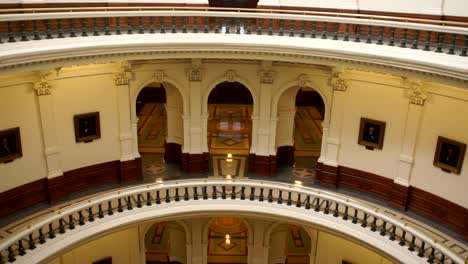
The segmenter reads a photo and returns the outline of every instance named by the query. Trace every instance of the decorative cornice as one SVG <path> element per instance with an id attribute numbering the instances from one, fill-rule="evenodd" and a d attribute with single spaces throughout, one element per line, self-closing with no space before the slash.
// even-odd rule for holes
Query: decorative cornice
<path id="1" fill-rule="evenodd" d="M 224 75 L 228 82 L 232 82 L 236 81 L 236 80 L 238 76 L 235 70 L 230 69 L 225 72 L 225 75 Z"/>
<path id="2" fill-rule="evenodd" d="M 260 78 L 260 83 L 265 84 L 273 84 L 275 73 L 274 71 L 270 70 L 263 70 L 259 72 Z"/>
<path id="3" fill-rule="evenodd" d="M 343 91 L 343 92 L 347 90 L 347 84 L 345 80 L 344 80 L 342 76 L 342 72 L 334 71 L 333 73 L 332 71 L 332 76 L 330 78 L 330 84 L 335 91 Z"/>
<path id="4" fill-rule="evenodd" d="M 40 77 L 40 81 L 35 83 L 33 87 L 35 91 L 37 96 L 50 95 L 51 93 L 51 85 L 50 85 L 48 80 L 46 79 L 47 75 L 44 75 Z"/>

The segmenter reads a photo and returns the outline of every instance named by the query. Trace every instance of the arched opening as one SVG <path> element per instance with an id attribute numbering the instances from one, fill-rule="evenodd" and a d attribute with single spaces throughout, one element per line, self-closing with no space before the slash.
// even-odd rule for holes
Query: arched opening
<path id="1" fill-rule="evenodd" d="M 143 170 L 146 179 L 152 179 L 162 177 L 166 171 L 167 163 L 173 163 L 180 164 L 182 155 L 183 135 L 183 122 L 182 118 L 183 106 L 182 96 L 175 86 L 168 83 L 153 82 L 145 86 L 138 94 L 136 98 L 135 108 L 138 121 L 137 125 L 138 151 L 142 156 Z"/>
<path id="2" fill-rule="evenodd" d="M 310 263 L 310 255 L 312 246 L 310 237 L 306 231 L 300 226 L 289 224 L 281 224 L 271 231 L 269 245 L 270 245 L 269 252 L 269 263 L 272 264 L 283 263 L 306 264 Z"/>
<path id="3" fill-rule="evenodd" d="M 242 84 L 238 82 L 222 82 L 215 87 L 210 93 L 208 97 L 208 114 L 207 137 L 208 147 L 211 158 L 214 176 L 244 177 L 246 160 L 252 143 L 252 122 L 251 117 L 253 109 L 253 97 L 249 90 Z M 235 156 L 231 161 L 227 161 L 225 156 L 230 154 Z"/>
<path id="4" fill-rule="evenodd" d="M 235 217 L 218 217 L 212 220 L 208 228 L 207 262 L 212 264 L 217 263 L 248 263 L 248 228 L 242 219 Z"/>
<path id="5" fill-rule="evenodd" d="M 184 228 L 175 222 L 162 222 L 153 224 L 146 233 L 144 242 L 145 246 L 145 263 L 148 264 L 187 263 L 186 246 L 186 236 Z"/>
<path id="6" fill-rule="evenodd" d="M 277 141 L 277 166 L 289 167 L 294 166 L 293 173 L 297 176 L 313 176 L 317 161 L 320 156 L 321 151 L 323 130 L 322 125 L 325 114 L 325 105 L 322 97 L 317 91 L 312 88 L 306 87 L 301 88 L 297 87 L 292 87 L 284 92 L 279 99 L 278 106 Z"/>
<path id="7" fill-rule="evenodd" d="M 166 92 L 163 86 L 158 84 L 150 84 L 141 90 L 137 97 L 136 106 L 136 111 L 138 119 L 138 149 L 140 153 L 163 154 L 164 152 L 164 145 L 167 135 L 167 117 L 165 105 L 166 103 Z"/>

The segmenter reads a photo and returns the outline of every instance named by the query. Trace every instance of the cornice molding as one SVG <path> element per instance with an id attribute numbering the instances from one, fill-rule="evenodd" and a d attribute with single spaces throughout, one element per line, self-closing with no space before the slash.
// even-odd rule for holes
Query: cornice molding
<path id="1" fill-rule="evenodd" d="M 410 61 L 402 61 L 398 59 L 381 58 L 370 55 L 360 54 L 354 54 L 315 49 L 303 49 L 283 47 L 260 47 L 256 45 L 216 45 L 216 43 L 200 44 L 173 45 L 169 48 L 155 44 L 150 47 L 144 44 L 131 46 L 112 46 L 104 50 L 99 48 L 82 50 L 78 48 L 57 52 L 43 51 L 32 54 L 17 55 L 3 60 L 0 64 L 0 71 L 4 74 L 8 74 L 81 64 L 131 60 L 148 60 L 194 58 L 231 59 L 269 60 L 274 61 L 322 65 L 333 67 L 340 67 L 391 74 L 418 79 L 424 79 L 443 83 L 468 89 L 468 73 L 461 69 L 441 67 Z"/>

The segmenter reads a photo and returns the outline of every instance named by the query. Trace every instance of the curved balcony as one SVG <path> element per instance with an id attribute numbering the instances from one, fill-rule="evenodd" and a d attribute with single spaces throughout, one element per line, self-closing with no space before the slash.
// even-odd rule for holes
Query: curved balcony
<path id="1" fill-rule="evenodd" d="M 49 260 L 60 252 L 90 237 L 97 232 L 102 233 L 126 225 L 133 224 L 159 217 L 183 215 L 189 212 L 220 212 L 218 211 L 261 213 L 304 221 L 349 236 L 393 257 L 402 263 L 465 263 L 462 259 L 451 251 L 419 230 L 364 203 L 326 191 L 312 188 L 266 181 L 200 179 L 202 180 L 185 180 L 137 186 L 107 193 L 76 203 L 44 216 L 3 240 L 0 246 L 0 263 L 35 263 Z"/>
<path id="2" fill-rule="evenodd" d="M 99 55 L 108 56 L 122 53 L 148 55 L 157 50 L 165 50 L 169 45 L 172 51 L 177 50 L 204 51 L 214 49 L 209 44 L 221 45 L 218 49 L 266 53 L 265 46 L 270 54 L 320 57 L 345 61 L 354 61 L 400 68 L 441 75 L 463 80 L 467 79 L 466 59 L 468 46 L 468 23 L 394 17 L 305 11 L 294 11 L 259 9 L 244 9 L 161 7 L 138 7 L 110 8 L 91 7 L 89 8 L 11 9 L 0 10 L 0 34 L 2 47 L 0 67 L 6 70 L 23 65 L 31 66 L 43 62 L 50 62 L 83 57 L 87 55 L 98 55 L 89 48 L 99 50 Z"/>

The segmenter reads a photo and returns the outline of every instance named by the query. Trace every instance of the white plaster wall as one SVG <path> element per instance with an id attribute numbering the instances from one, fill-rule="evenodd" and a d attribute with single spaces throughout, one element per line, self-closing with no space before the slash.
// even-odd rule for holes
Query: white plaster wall
<path id="1" fill-rule="evenodd" d="M 131 228 L 116 232 L 97 239 L 82 245 L 69 251 L 53 260 L 48 264 L 75 264 L 92 263 L 107 257 L 112 257 L 112 263 L 115 264 L 142 263 L 140 254 L 138 232 L 138 228 L 136 227 Z"/>
<path id="2" fill-rule="evenodd" d="M 402 0 L 386 1 L 360 0 L 359 1 L 359 9 L 362 10 L 383 11 L 390 12 L 397 12 L 418 14 L 441 15 L 442 0 L 420 0 L 406 1 Z"/>
<path id="3" fill-rule="evenodd" d="M 462 169 L 460 174 L 449 173 L 443 172 L 440 168 L 433 166 L 433 162 L 438 136 L 442 136 L 468 144 L 468 92 L 449 89 L 444 90 L 439 88 L 433 87 L 430 95 L 424 106 L 420 129 L 417 140 L 414 163 L 410 183 L 419 188 L 442 197 L 453 202 L 468 208 L 468 195 L 466 195 L 466 186 L 468 186 L 468 151 L 465 155 Z M 459 99 L 454 98 L 456 95 Z"/>
<path id="4" fill-rule="evenodd" d="M 339 165 L 353 168 L 369 172 L 392 179 L 396 178 L 397 168 L 401 147 L 406 115 L 408 104 L 408 100 L 405 96 L 405 89 L 393 86 L 388 79 L 389 85 L 383 85 L 382 83 L 386 82 L 385 78 L 374 76 L 361 78 L 354 73 L 353 79 L 348 81 L 348 86 L 346 103 L 343 116 L 339 154 Z M 361 117 L 369 118 L 386 122 L 386 126 L 383 145 L 383 149 L 366 150 L 364 146 L 357 144 L 358 140 L 360 121 Z"/>
<path id="5" fill-rule="evenodd" d="M 20 127 L 21 140 L 23 156 L 9 163 L 0 163 L 0 192 L 46 177 L 47 173 L 47 169 L 45 161 L 44 150 L 42 138 L 40 117 L 38 99 L 32 87 L 32 84 L 22 83 L 24 84 L 14 84 L 2 87 L 2 85 L 7 84 L 8 80 L 2 80 L 0 86 L 0 130 L 4 130 L 16 127 Z M 19 82 L 23 80 L 18 79 L 9 81 L 15 82 Z"/>
<path id="6" fill-rule="evenodd" d="M 63 171 L 73 170 L 74 169 L 104 162 L 120 159 L 120 148 L 117 99 L 115 83 L 111 74 L 104 74 L 102 75 L 86 76 L 75 78 L 60 79 L 53 82 L 54 90 L 55 115 L 62 161 Z M 101 138 L 88 143 L 76 143 L 75 138 L 73 122 L 73 115 L 87 113 L 89 112 L 100 112 L 100 118 Z"/>
<path id="7" fill-rule="evenodd" d="M 358 244 L 328 233 L 323 232 L 319 232 L 318 237 L 316 259 L 315 263 L 339 264 L 342 260 L 346 260 L 352 263 L 367 264 L 389 264 L 394 263 L 389 260 L 374 252 Z"/>

